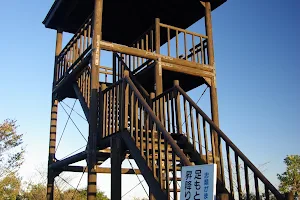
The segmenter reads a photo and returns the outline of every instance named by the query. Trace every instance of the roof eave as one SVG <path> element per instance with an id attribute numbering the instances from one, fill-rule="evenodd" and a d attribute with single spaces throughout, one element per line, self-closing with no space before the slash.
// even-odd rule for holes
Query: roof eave
<path id="1" fill-rule="evenodd" d="M 55 14 L 57 10 L 61 4 L 63 0 L 55 0 L 55 1 L 51 7 L 45 18 L 42 23 L 44 24 L 46 28 L 49 28 L 49 24 L 51 20 Z"/>

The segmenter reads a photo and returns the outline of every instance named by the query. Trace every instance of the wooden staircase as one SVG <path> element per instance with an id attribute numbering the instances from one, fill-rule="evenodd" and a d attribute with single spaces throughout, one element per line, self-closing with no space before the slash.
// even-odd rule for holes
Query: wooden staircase
<path id="1" fill-rule="evenodd" d="M 108 138 L 118 136 L 122 138 L 130 157 L 134 158 L 142 174 L 150 187 L 151 199 L 180 199 L 181 167 L 184 166 L 214 163 L 218 165 L 217 193 L 228 193 L 231 199 L 250 199 L 250 196 L 260 200 L 263 194 L 265 199 L 285 199 L 279 192 L 251 162 L 196 104 L 183 90 L 178 84 L 156 97 L 151 99 L 138 83 L 123 62 L 120 76 L 116 82 L 107 87 L 99 88 L 99 133 L 98 140 L 99 144 Z M 88 119 L 89 99 L 88 89 L 89 85 L 89 66 L 78 79 L 77 84 L 73 86 Z M 110 157 L 110 150 L 106 149 L 109 145 L 99 145 L 98 165 Z"/>

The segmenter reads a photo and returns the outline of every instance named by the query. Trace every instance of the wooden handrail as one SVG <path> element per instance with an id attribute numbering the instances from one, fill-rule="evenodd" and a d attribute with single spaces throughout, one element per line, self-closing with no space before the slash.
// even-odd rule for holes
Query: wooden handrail
<path id="1" fill-rule="evenodd" d="M 93 45 L 90 45 L 78 58 L 68 69 L 64 75 L 65 76 L 61 76 L 56 82 L 56 86 L 62 79 L 64 79 L 66 74 L 68 74 L 73 70 L 74 70 L 78 63 L 80 63 L 80 61 L 83 61 L 81 60 L 88 56 L 91 56 L 91 46 Z"/>
<path id="2" fill-rule="evenodd" d="M 61 58 L 69 51 L 71 47 L 74 43 L 79 37 L 83 31 L 84 31 L 86 27 L 92 24 L 92 17 L 90 16 L 92 16 L 91 14 L 88 18 L 78 30 L 74 35 L 69 41 L 61 52 L 58 56 L 58 60 L 59 62 Z"/>
<path id="3" fill-rule="evenodd" d="M 116 53 L 114 53 L 118 60 L 119 60 L 129 73 L 130 78 L 132 79 L 135 84 L 136 85 L 137 85 L 140 91 L 142 91 L 144 98 L 146 98 L 147 102 L 149 102 L 149 94 L 145 89 L 140 86 L 132 73 L 127 65 L 121 57 Z"/>
<path id="4" fill-rule="evenodd" d="M 152 101 L 155 101 L 161 98 L 171 92 L 174 91 L 175 88 L 173 87 L 171 88 L 170 88 L 165 91 L 161 94 L 152 99 Z"/>
<path id="5" fill-rule="evenodd" d="M 246 165 L 252 170 L 256 177 L 260 179 L 270 191 L 274 194 L 276 198 L 280 200 L 283 199 L 283 195 L 270 183 L 267 179 L 254 165 L 239 149 L 219 128 L 200 108 L 197 105 L 184 91 L 181 87 L 176 85 L 177 86 L 175 86 L 178 91 L 194 108 L 203 118 L 206 122 L 208 122 L 212 129 L 225 141 L 227 145 L 229 145 L 237 156 L 241 158 Z"/>
<path id="6" fill-rule="evenodd" d="M 207 36 L 193 32 L 183 29 L 169 25 L 161 23 L 159 23 L 160 27 L 168 28 L 179 31 L 185 33 L 200 37 L 204 38 L 208 38 L 208 36 Z"/>
<path id="7" fill-rule="evenodd" d="M 161 122 L 157 117 L 143 97 L 139 91 L 135 86 L 128 75 L 125 75 L 124 79 L 128 84 L 133 92 L 134 92 L 136 97 L 138 98 L 139 102 L 144 108 L 155 123 L 159 131 L 163 134 L 164 138 L 171 146 L 176 155 L 180 158 L 182 164 L 187 166 L 191 166 L 192 164 L 171 136 L 166 130 Z"/>

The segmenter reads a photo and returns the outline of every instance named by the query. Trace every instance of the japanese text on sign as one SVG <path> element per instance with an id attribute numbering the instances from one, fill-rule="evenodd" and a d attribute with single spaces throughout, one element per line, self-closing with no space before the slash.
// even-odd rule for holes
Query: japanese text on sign
<path id="1" fill-rule="evenodd" d="M 207 165 L 186 166 L 182 168 L 181 177 L 182 177 L 181 194 L 180 193 L 181 200 L 215 200 L 216 198 L 216 165 L 214 164 L 211 164 Z"/>

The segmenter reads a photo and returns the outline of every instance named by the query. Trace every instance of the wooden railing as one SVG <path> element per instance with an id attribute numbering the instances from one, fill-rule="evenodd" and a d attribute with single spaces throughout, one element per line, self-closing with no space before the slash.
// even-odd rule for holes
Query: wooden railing
<path id="1" fill-rule="evenodd" d="M 139 37 L 130 45 L 128 46 L 132 47 L 150 52 L 154 52 L 155 50 L 155 33 L 154 26 L 152 26 Z M 129 66 L 131 71 L 133 71 L 135 70 L 142 65 L 149 64 L 149 62 L 150 60 L 143 58 L 135 56 L 129 55 L 122 55 L 124 59 L 124 62 Z"/>
<path id="2" fill-rule="evenodd" d="M 218 163 L 220 169 L 220 173 L 218 177 L 230 193 L 232 198 L 241 200 L 244 199 L 254 199 L 261 200 L 263 195 L 266 200 L 277 198 L 279 200 L 283 199 L 283 196 L 252 163 L 214 123 L 178 85 L 175 85 L 174 87 L 157 97 L 153 99 L 154 102 L 161 103 L 160 110 L 155 114 L 162 116 L 161 119 L 169 132 L 180 134 L 184 134 L 197 152 L 201 155 L 201 159 L 208 163 Z M 215 132 L 217 136 L 213 136 Z"/>
<path id="3" fill-rule="evenodd" d="M 124 78 L 118 81 L 103 91 L 103 123 L 102 137 L 106 137 L 112 134 L 125 131 L 128 131 L 138 147 L 148 166 L 152 170 L 154 177 L 161 183 L 161 188 L 165 190 L 169 193 L 171 190 L 169 183 L 171 179 L 179 179 L 177 172 L 180 170 L 179 162 L 183 165 L 191 165 L 190 161 L 187 158 L 166 129 L 162 123 L 155 114 L 153 111 L 159 107 L 152 107 L 153 103 L 148 104 L 144 98 L 130 78 L 128 72 L 125 71 Z M 176 196 L 177 192 L 173 194 Z"/>
<path id="4" fill-rule="evenodd" d="M 89 109 L 90 105 L 90 86 L 91 70 L 89 66 L 87 66 L 78 78 L 77 85 L 78 83 L 78 88 L 79 88 L 83 98 L 86 103 L 86 105 Z"/>
<path id="5" fill-rule="evenodd" d="M 208 64 L 207 39 L 208 37 L 200 34 L 176 27 L 161 23 L 158 23 L 159 30 L 155 30 L 155 26 L 153 25 L 134 42 L 130 47 L 132 47 L 150 52 L 156 52 L 156 43 L 155 39 L 157 34 L 159 34 L 158 38 L 160 39 L 158 43 L 160 47 L 159 54 L 175 58 L 187 60 L 193 62 L 200 64 Z M 140 57 L 129 55 L 122 55 L 124 61 L 129 67 L 131 71 L 136 72 L 150 65 L 155 61 L 147 59 Z M 165 43 L 160 41 L 168 41 Z"/>
<path id="6" fill-rule="evenodd" d="M 162 33 L 166 31 L 167 40 L 166 47 L 166 51 L 162 51 L 162 48 L 160 52 L 160 53 L 169 56 L 182 59 L 187 60 L 201 64 L 208 64 L 207 51 L 207 40 L 208 36 L 203 35 L 183 29 L 165 24 L 161 23 L 159 23 L 160 29 L 160 34 L 162 35 L 166 35 Z"/>
<path id="7" fill-rule="evenodd" d="M 84 57 L 91 49 L 92 37 L 92 14 L 78 31 L 71 39 L 65 47 L 61 52 L 57 58 L 56 66 L 56 70 L 55 78 L 57 84 L 59 82 L 76 67 Z"/>
<path id="8" fill-rule="evenodd" d="M 136 81 L 134 74 L 135 72 L 130 71 L 130 69 L 124 60 L 124 54 L 119 55 L 118 53 L 113 53 L 113 82 L 116 82 L 120 80 L 124 77 L 124 71 L 128 71 L 129 75 L 129 76 L 141 93 L 144 98 L 145 98 L 148 103 L 149 101 L 149 95 L 147 91 Z"/>

